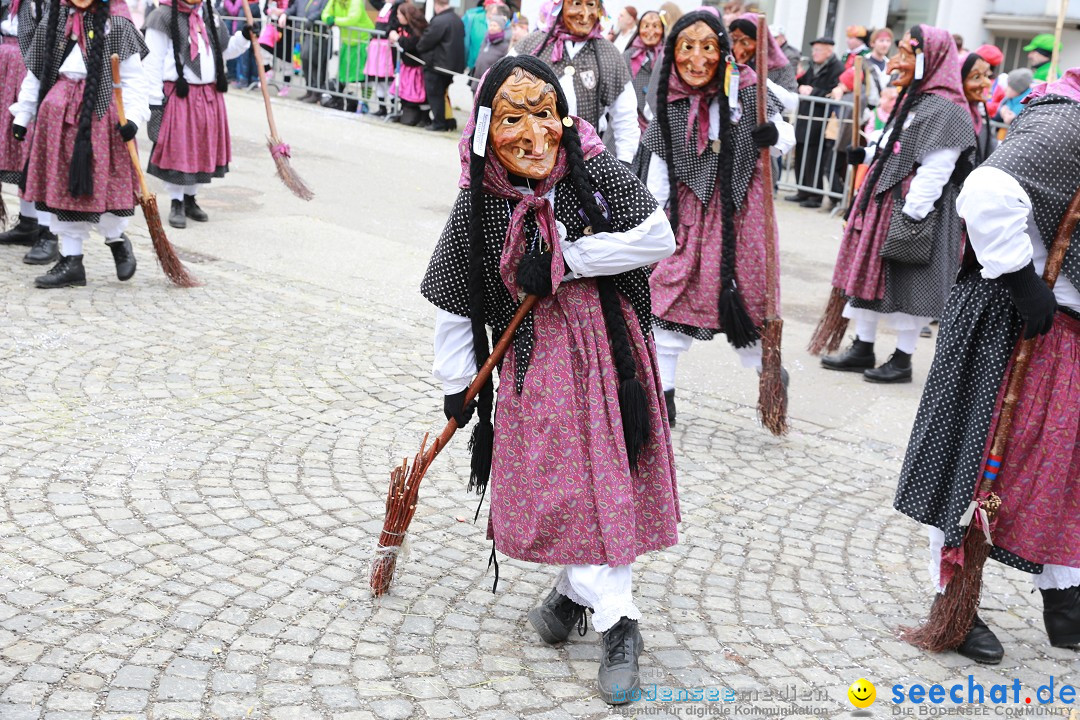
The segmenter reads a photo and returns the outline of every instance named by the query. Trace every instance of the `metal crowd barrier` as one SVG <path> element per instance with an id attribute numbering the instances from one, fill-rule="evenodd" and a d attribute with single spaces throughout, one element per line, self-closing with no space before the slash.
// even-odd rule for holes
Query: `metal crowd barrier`
<path id="1" fill-rule="evenodd" d="M 782 190 L 792 190 L 819 199 L 827 198 L 839 202 L 845 199 L 852 174 L 843 151 L 852 143 L 852 102 L 812 96 L 800 96 L 799 106 L 788 118 L 796 130 L 796 149 L 785 157 L 778 185 Z"/>

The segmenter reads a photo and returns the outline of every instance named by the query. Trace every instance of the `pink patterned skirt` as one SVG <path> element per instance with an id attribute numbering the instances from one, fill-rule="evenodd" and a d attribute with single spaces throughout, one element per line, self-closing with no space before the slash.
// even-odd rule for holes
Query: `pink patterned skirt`
<path id="1" fill-rule="evenodd" d="M 403 64 L 392 92 L 403 101 L 418 104 L 426 103 L 426 93 L 423 80 L 422 68 Z"/>
<path id="2" fill-rule="evenodd" d="M 392 78 L 395 74 L 392 54 L 389 41 L 385 38 L 372 38 L 368 45 L 364 73 L 369 79 L 384 78 Z"/>
<path id="3" fill-rule="evenodd" d="M 14 117 L 7 109 L 16 102 L 20 87 L 27 71 L 18 44 L 18 39 L 13 36 L 4 36 L 0 45 L 0 182 L 16 183 L 20 182 L 25 164 L 28 143 L 15 140 L 12 134 L 11 129 Z"/>
<path id="4" fill-rule="evenodd" d="M 118 117 L 114 104 L 102 118 L 93 115 L 91 138 L 93 147 L 92 174 L 94 192 L 88 196 L 73 197 L 68 191 L 70 166 L 79 122 L 79 111 L 82 102 L 84 81 L 61 76 L 48 93 L 37 111 L 23 198 L 42 209 L 55 213 L 60 220 L 98 222 L 101 213 L 108 212 L 119 215 L 131 215 L 136 203 L 137 179 L 130 155 L 117 129 Z"/>
<path id="5" fill-rule="evenodd" d="M 226 109 L 222 95 L 213 84 L 190 84 L 187 97 L 181 98 L 176 94 L 174 82 L 165 82 L 166 103 L 157 142 L 151 152 L 147 172 L 167 182 L 182 185 L 209 183 L 211 179 L 223 177 L 228 170 L 231 157 L 231 145 Z"/>
<path id="6" fill-rule="evenodd" d="M 1016 408 L 1002 469 L 994 486 L 1003 503 L 997 518 L 993 537 L 995 545 L 1031 562 L 1080 567 L 1080 321 L 1059 312 L 1049 333 L 1038 339 Z M 996 427 L 1004 392 L 1003 387 L 987 444 L 987 452 Z"/>
<path id="7" fill-rule="evenodd" d="M 494 457 L 491 474 L 491 529 L 498 551 L 516 559 L 549 564 L 629 564 L 640 554 L 676 544 L 679 509 L 673 453 L 652 340 L 643 336 L 630 304 L 622 302 L 640 379 L 649 403 L 650 441 L 641 453 L 636 470 L 631 471 L 627 458 L 617 391 L 618 383 L 595 280 L 565 282 L 554 295 L 541 300 L 533 312 L 535 344 L 521 395 L 515 393 L 516 362 L 512 348 L 504 362 L 495 417 Z"/>
<path id="8" fill-rule="evenodd" d="M 678 182 L 680 226 L 676 231 L 676 252 L 658 263 L 650 278 L 654 315 L 667 322 L 715 331 L 721 330 L 718 305 L 721 287 L 720 273 L 722 250 L 722 199 L 718 189 L 705 208 L 690 188 Z M 760 327 L 766 315 L 764 193 L 759 173 L 754 173 L 745 201 L 735 217 L 736 247 L 735 275 L 738 288 L 751 318 Z M 774 221 L 771 242 L 776 246 L 777 240 Z"/>

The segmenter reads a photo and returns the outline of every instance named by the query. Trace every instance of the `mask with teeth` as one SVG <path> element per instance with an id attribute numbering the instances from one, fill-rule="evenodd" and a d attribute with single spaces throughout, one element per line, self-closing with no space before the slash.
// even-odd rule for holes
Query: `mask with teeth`
<path id="1" fill-rule="evenodd" d="M 513 71 L 496 93 L 492 106 L 490 140 L 496 157 L 509 173 L 534 180 L 540 180 L 549 176 L 554 167 L 563 131 L 563 125 L 556 109 L 556 92 L 551 85 L 518 68 Z"/>

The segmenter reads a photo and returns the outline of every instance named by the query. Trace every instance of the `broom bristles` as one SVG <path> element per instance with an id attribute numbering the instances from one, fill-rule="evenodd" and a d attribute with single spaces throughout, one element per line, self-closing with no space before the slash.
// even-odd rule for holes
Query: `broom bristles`
<path id="1" fill-rule="evenodd" d="M 843 316 L 843 310 L 847 302 L 847 298 L 841 289 L 833 287 L 825 311 L 818 324 L 808 346 L 808 351 L 813 355 L 820 355 L 824 352 L 834 352 L 839 349 L 845 335 L 849 320 Z"/>
<path id="2" fill-rule="evenodd" d="M 370 585 L 372 592 L 375 597 L 380 597 L 388 591 L 392 583 L 396 567 L 396 554 L 383 554 L 377 556 L 373 562 L 370 577 Z"/>
<path id="3" fill-rule="evenodd" d="M 291 192 L 299 198 L 308 201 L 313 199 L 314 193 L 291 165 L 289 147 L 280 141 L 269 137 L 267 144 L 275 164 L 278 177 Z"/>
<path id="4" fill-rule="evenodd" d="M 766 322 L 762 340 L 762 369 L 759 385 L 758 411 L 762 424 L 774 435 L 781 436 L 787 433 L 787 409 L 788 395 L 782 379 L 781 347 L 783 320 L 779 318 L 770 318 Z"/>
<path id="5" fill-rule="evenodd" d="M 188 288 L 196 287 L 201 284 L 189 273 L 166 236 L 158 209 L 155 195 L 151 194 L 146 197 L 140 197 L 139 201 L 143 211 L 147 226 L 158 261 L 164 273 L 173 284 L 179 287 Z"/>
<path id="6" fill-rule="evenodd" d="M 941 652 L 954 649 L 961 644 L 972 627 L 978 608 L 981 592 L 983 568 L 993 546 L 986 541 L 984 533 L 973 520 L 966 533 L 963 544 L 964 560 L 962 566 L 949 581 L 944 592 L 936 595 L 927 620 L 918 628 L 900 627 L 902 639 L 914 646 L 933 652 Z"/>

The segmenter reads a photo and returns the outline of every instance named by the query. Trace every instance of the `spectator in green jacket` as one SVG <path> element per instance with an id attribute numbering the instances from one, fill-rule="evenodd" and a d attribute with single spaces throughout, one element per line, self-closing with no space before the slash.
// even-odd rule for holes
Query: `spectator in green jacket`
<path id="1" fill-rule="evenodd" d="M 1033 72 L 1034 80 L 1044 82 L 1049 80 L 1048 76 L 1055 43 L 1055 35 L 1048 33 L 1043 33 L 1035 36 L 1032 40 L 1023 50 L 1028 53 L 1029 65 Z M 1061 51 L 1061 43 L 1057 42 L 1057 49 Z"/>
<path id="2" fill-rule="evenodd" d="M 363 69 L 366 61 L 366 48 L 371 36 L 362 29 L 374 29 L 374 23 L 367 11 L 364 0 L 329 0 L 322 12 L 321 19 L 324 24 L 340 28 L 340 46 L 338 72 L 339 88 L 343 93 L 347 84 L 363 81 L 364 77 Z M 328 105 L 336 107 L 347 105 L 339 98 L 333 98 Z"/>

